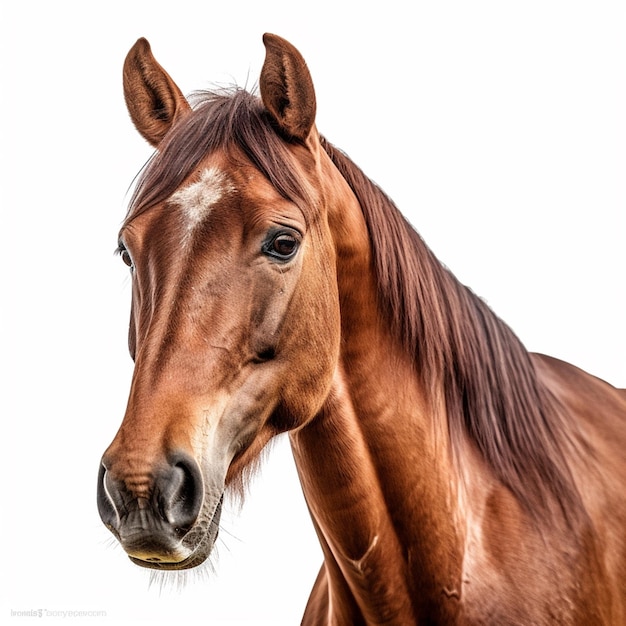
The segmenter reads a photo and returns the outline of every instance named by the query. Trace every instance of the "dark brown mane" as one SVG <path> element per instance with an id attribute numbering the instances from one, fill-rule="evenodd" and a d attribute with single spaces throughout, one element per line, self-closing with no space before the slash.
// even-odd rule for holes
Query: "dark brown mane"
<path id="1" fill-rule="evenodd" d="M 379 287 L 380 305 L 408 353 L 414 356 L 418 370 L 428 388 L 435 390 L 443 386 L 452 441 L 456 446 L 465 435 L 474 444 L 502 482 L 514 493 L 525 508 L 537 515 L 546 510 L 546 502 L 557 502 L 570 522 L 582 511 L 582 504 L 566 461 L 566 430 L 558 403 L 539 380 L 529 354 L 509 327 L 497 317 L 481 299 L 460 283 L 438 260 L 388 197 L 343 153 L 322 139 L 325 150 L 357 196 L 367 222 L 372 244 Z"/>
<path id="2" fill-rule="evenodd" d="M 353 164 L 348 157 L 321 138 L 325 150 L 357 196 L 369 227 L 379 285 L 380 305 L 407 352 L 416 360 L 416 368 L 430 390 L 444 389 L 451 440 L 457 449 L 463 439 L 469 439 L 498 477 L 530 512 L 546 511 L 546 502 L 557 502 L 571 521 L 582 507 L 565 458 L 566 434 L 559 405 L 538 379 L 529 354 L 511 330 L 486 305 L 441 265 L 414 229 L 406 221 L 390 199 Z M 242 89 L 226 93 L 198 93 L 193 111 L 171 130 L 142 173 L 131 201 L 127 222 L 169 197 L 207 154 L 236 147 L 243 152 L 284 197 L 306 206 L 306 194 L 289 164 L 290 160 L 284 139 L 278 135 L 258 98 Z"/>

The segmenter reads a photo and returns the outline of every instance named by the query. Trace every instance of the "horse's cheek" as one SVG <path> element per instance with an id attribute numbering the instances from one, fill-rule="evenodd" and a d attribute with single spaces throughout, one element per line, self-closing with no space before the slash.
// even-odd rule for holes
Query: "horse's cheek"
<path id="1" fill-rule="evenodd" d="M 309 283 L 309 288 L 299 290 L 292 301 L 292 307 L 297 313 L 289 317 L 289 325 L 285 330 L 292 344 L 291 349 L 298 355 L 299 365 L 289 369 L 291 403 L 295 410 L 301 412 L 301 422 L 309 421 L 317 414 L 328 395 L 339 358 L 340 336 L 340 328 L 339 301 L 335 284 L 313 286 Z M 321 280 L 318 274 L 316 281 Z"/>

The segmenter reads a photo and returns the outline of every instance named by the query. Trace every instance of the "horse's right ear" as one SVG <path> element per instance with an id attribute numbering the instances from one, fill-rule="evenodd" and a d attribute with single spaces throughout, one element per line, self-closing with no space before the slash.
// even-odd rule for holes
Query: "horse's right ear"
<path id="1" fill-rule="evenodd" d="M 190 106 L 181 91 L 173 80 L 155 59 L 151 51 L 150 45 L 146 39 L 140 38 L 127 54 L 123 70 L 123 85 L 126 104 L 132 120 L 139 133 L 153 146 L 157 147 L 174 122 L 191 110 Z"/>

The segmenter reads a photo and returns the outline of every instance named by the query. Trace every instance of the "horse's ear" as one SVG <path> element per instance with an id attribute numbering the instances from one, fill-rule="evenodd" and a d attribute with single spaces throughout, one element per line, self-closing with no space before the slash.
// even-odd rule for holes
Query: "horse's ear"
<path id="1" fill-rule="evenodd" d="M 310 73 L 302 56 L 294 46 L 285 40 L 275 35 L 266 33 L 262 38 L 266 48 L 266 58 L 261 72 L 259 84 L 263 103 L 282 132 L 288 138 L 306 141 L 315 122 L 316 104 L 314 88 Z"/>
<path id="2" fill-rule="evenodd" d="M 175 121 L 190 110 L 189 104 L 176 84 L 155 59 L 151 51 L 150 45 L 146 39 L 140 38 L 127 54 L 123 70 L 123 82 L 126 104 L 132 120 L 139 133 L 154 147 L 158 145 Z"/>

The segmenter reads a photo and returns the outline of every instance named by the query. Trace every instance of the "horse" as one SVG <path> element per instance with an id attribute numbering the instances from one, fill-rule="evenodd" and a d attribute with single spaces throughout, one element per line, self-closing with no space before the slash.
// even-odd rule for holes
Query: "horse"
<path id="1" fill-rule="evenodd" d="M 323 564 L 304 610 L 302 625 L 520 624 L 625 624 L 626 616 L 626 392 L 555 358 L 528 352 L 510 328 L 440 262 L 386 194 L 316 129 L 316 99 L 312 78 L 302 55 L 292 44 L 273 34 L 264 34 L 265 58 L 257 89 L 213 90 L 186 97 L 153 55 L 148 41 L 140 38 L 125 58 L 123 77 L 125 101 L 135 128 L 156 150 L 138 178 L 118 239 L 118 252 L 133 277 L 129 349 L 135 364 L 125 416 L 99 467 L 97 499 L 100 516 L 136 565 L 161 570 L 182 570 L 200 565 L 210 554 L 217 537 L 224 493 L 242 489 L 271 438 L 288 432 L 301 485 L 323 553 Z"/>

